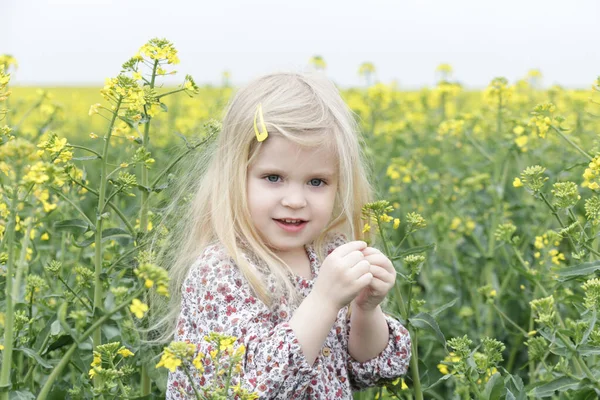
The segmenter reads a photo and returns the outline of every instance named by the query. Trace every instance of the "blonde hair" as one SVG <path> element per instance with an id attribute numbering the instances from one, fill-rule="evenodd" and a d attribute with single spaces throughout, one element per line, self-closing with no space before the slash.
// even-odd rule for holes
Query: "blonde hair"
<path id="1" fill-rule="evenodd" d="M 256 139 L 253 122 L 258 103 L 262 104 L 264 119 L 269 134 L 278 134 L 300 145 L 310 147 L 328 144 L 335 154 L 338 167 L 338 188 L 331 221 L 313 243 L 320 261 L 324 259 L 323 246 L 332 231 L 343 233 L 350 240 L 362 240 L 361 206 L 372 199 L 372 188 L 369 183 L 357 122 L 335 86 L 329 79 L 317 72 L 308 73 L 280 72 L 259 77 L 237 91 L 226 109 L 220 134 L 191 164 L 179 168 L 178 189 L 163 214 L 163 222 L 172 214 L 176 214 L 175 223 L 167 223 L 169 230 L 166 244 L 159 246 L 155 262 L 169 270 L 170 282 L 170 295 L 168 306 L 157 295 L 152 298 L 153 309 L 163 314 L 152 314 L 154 325 L 149 328 L 160 331 L 160 336 L 148 342 L 167 342 L 175 330 L 180 308 L 181 288 L 191 266 L 208 245 L 221 243 L 246 279 L 257 297 L 269 307 L 275 297 L 284 294 L 292 303 L 301 301 L 289 274 L 290 268 L 265 245 L 251 222 L 246 193 L 247 170 L 263 144 Z M 240 238 L 265 265 L 276 286 L 275 294 L 269 292 L 263 275 L 247 261 L 239 242 Z M 192 194 L 190 201 L 182 207 L 182 199 L 189 198 L 190 190 Z M 153 248 L 158 240 L 152 240 Z"/>

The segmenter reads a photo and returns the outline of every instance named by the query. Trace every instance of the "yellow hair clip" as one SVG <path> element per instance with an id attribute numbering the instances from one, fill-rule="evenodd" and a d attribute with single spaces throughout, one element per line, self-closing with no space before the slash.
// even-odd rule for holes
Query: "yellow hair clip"
<path id="1" fill-rule="evenodd" d="M 268 134 L 264 120 L 261 103 L 259 103 L 256 110 L 254 118 L 254 128 L 257 140 L 260 142 L 264 141 L 268 136 Z M 260 123 L 262 131 L 263 132 L 260 132 L 257 126 L 257 115 L 260 119 Z"/>

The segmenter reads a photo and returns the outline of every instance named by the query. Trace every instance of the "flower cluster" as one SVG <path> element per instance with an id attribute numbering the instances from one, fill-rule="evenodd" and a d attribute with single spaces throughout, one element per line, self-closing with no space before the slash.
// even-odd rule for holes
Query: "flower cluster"
<path id="1" fill-rule="evenodd" d="M 584 207 L 586 214 L 586 218 L 595 226 L 600 224 L 600 197 L 596 196 L 586 199 Z"/>
<path id="2" fill-rule="evenodd" d="M 50 131 L 49 137 L 45 140 L 40 142 L 37 147 L 43 149 L 38 151 L 37 155 L 41 157 L 45 154 L 47 154 L 51 157 L 51 162 L 56 164 L 61 163 L 65 163 L 69 161 L 73 158 L 73 154 L 69 145 L 66 138 L 60 139 L 56 133 Z"/>
<path id="3" fill-rule="evenodd" d="M 496 241 L 497 240 L 500 242 L 512 243 L 512 236 L 516 231 L 517 228 L 511 223 L 500 224 L 496 229 L 495 234 Z"/>
<path id="4" fill-rule="evenodd" d="M 544 326 L 548 326 L 551 329 L 554 325 L 554 321 L 556 316 L 556 312 L 554 308 L 554 298 L 551 294 L 549 297 L 533 300 L 530 303 L 533 312 L 537 314 L 537 318 L 534 320 Z"/>
<path id="5" fill-rule="evenodd" d="M 560 182 L 554 183 L 553 188 L 551 192 L 554 196 L 554 204 L 557 208 L 561 209 L 565 209 L 574 206 L 581 197 L 578 192 L 577 188 L 577 184 L 573 182 L 568 181 L 566 182 Z"/>
<path id="6" fill-rule="evenodd" d="M 544 184 L 549 178 L 544 176 L 543 175 L 546 169 L 538 165 L 528 167 L 521 173 L 521 177 L 514 179 L 513 186 L 518 187 L 525 186 L 526 188 L 534 193 L 538 193 Z"/>
<path id="7" fill-rule="evenodd" d="M 512 95 L 514 91 L 514 86 L 509 86 L 507 78 L 501 77 L 495 77 L 491 82 L 485 90 L 483 94 L 484 100 L 489 104 L 493 106 L 502 106 L 506 105 L 508 100 Z"/>
<path id="8" fill-rule="evenodd" d="M 144 287 L 149 288 L 156 287 L 157 293 L 165 297 L 169 297 L 168 284 L 169 286 L 169 277 L 166 270 L 148 262 L 144 262 L 134 269 L 134 272 L 138 278 L 144 280 Z"/>
<path id="9" fill-rule="evenodd" d="M 591 310 L 596 310 L 600 309 L 600 278 L 593 278 L 586 281 L 582 286 L 585 294 L 584 305 L 587 308 Z"/>
<path id="10" fill-rule="evenodd" d="M 197 389 L 195 382 L 191 382 L 195 392 L 206 395 L 210 394 L 210 398 L 238 398 L 244 400 L 254 400 L 258 398 L 255 393 L 251 393 L 241 387 L 241 376 L 244 357 L 247 348 L 242 344 L 234 348 L 237 338 L 212 331 L 210 334 L 204 337 L 204 341 L 209 343 L 208 354 L 198 351 L 196 344 L 185 342 L 172 342 L 166 347 L 156 368 L 166 368 L 173 372 L 178 368 L 182 368 L 188 376 L 192 375 L 205 373 L 205 365 L 211 365 L 214 372 L 214 382 L 208 383 Z M 226 394 L 227 382 L 232 382 L 237 381 L 235 385 L 230 385 Z"/>
<path id="11" fill-rule="evenodd" d="M 108 393 L 118 385 L 122 391 L 121 395 L 126 397 L 129 393 L 129 388 L 122 384 L 122 379 L 129 376 L 135 372 L 134 368 L 130 365 L 124 365 L 119 368 L 120 364 L 127 358 L 134 356 L 134 353 L 118 342 L 109 343 L 97 346 L 93 353 L 93 359 L 90 365 L 91 367 L 88 373 L 90 379 L 98 376 L 102 378 L 102 386 L 94 389 L 97 393 Z"/>
<path id="12" fill-rule="evenodd" d="M 366 220 L 365 224 L 363 228 L 363 233 L 369 232 L 371 230 L 371 226 L 368 222 L 379 223 L 393 223 L 393 228 L 395 229 L 399 228 L 400 220 L 401 219 L 395 218 L 387 214 L 394 211 L 394 207 L 390 205 L 388 201 L 384 200 L 372 202 L 365 204 L 362 208 L 362 217 Z"/>
<path id="13" fill-rule="evenodd" d="M 581 186 L 583 187 L 587 187 L 592 190 L 596 190 L 600 189 L 600 186 L 598 182 L 598 178 L 600 178 L 600 156 L 595 156 L 592 160 L 588 165 L 588 168 L 586 168 L 583 175 L 584 181 Z"/>
<path id="14" fill-rule="evenodd" d="M 527 125 L 538 131 L 537 132 L 540 138 L 545 138 L 551 126 L 555 126 L 558 129 L 565 130 L 561 125 L 565 120 L 565 118 L 561 116 L 555 116 L 556 106 L 552 103 L 543 103 L 535 106 L 531 114 L 533 115 Z"/>

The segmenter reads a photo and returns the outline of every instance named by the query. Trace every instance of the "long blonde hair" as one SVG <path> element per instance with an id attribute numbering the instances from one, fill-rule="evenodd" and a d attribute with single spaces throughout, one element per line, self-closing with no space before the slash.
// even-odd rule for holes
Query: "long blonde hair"
<path id="1" fill-rule="evenodd" d="M 367 170 L 356 122 L 353 114 L 341 97 L 339 91 L 331 81 L 319 73 L 278 72 L 259 77 L 237 91 L 226 109 L 220 134 L 217 139 L 189 164 L 179 170 L 178 185 L 173 199 L 163 212 L 164 221 L 168 221 L 169 216 L 176 215 L 174 223 L 166 222 L 169 234 L 159 247 L 153 239 L 152 247 L 156 254 L 156 262 L 168 270 L 170 278 L 170 297 L 167 305 L 156 296 L 152 297 L 154 325 L 149 329 L 158 329 L 160 335 L 149 342 L 167 342 L 174 333 L 180 309 L 181 287 L 191 266 L 209 244 L 220 242 L 248 282 L 257 298 L 270 307 L 276 295 L 285 295 L 291 302 L 298 303 L 300 299 L 289 274 L 290 268 L 264 244 L 252 224 L 248 209 L 246 190 L 247 170 L 262 145 L 256 138 L 254 128 L 254 117 L 258 104 L 262 105 L 265 124 L 269 133 L 281 135 L 303 146 L 319 146 L 325 142 L 332 147 L 338 166 L 338 189 L 331 220 L 324 230 L 313 242 L 320 261 L 324 259 L 323 248 L 328 235 L 333 231 L 343 233 L 350 240 L 362 240 L 361 206 L 372 199 L 372 188 L 367 179 Z M 270 293 L 266 286 L 264 276 L 247 261 L 239 242 L 240 237 L 265 265 L 276 286 L 276 293 Z"/>

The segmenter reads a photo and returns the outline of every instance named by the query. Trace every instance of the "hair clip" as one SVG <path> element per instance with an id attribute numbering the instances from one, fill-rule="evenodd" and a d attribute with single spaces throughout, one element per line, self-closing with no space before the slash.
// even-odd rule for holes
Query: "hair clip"
<path id="1" fill-rule="evenodd" d="M 260 142 L 264 141 L 268 136 L 268 134 L 264 120 L 261 103 L 259 103 L 256 110 L 254 118 L 254 129 L 257 140 Z M 260 123 L 262 131 L 263 132 L 260 132 L 257 126 L 257 115 L 260 119 Z"/>

